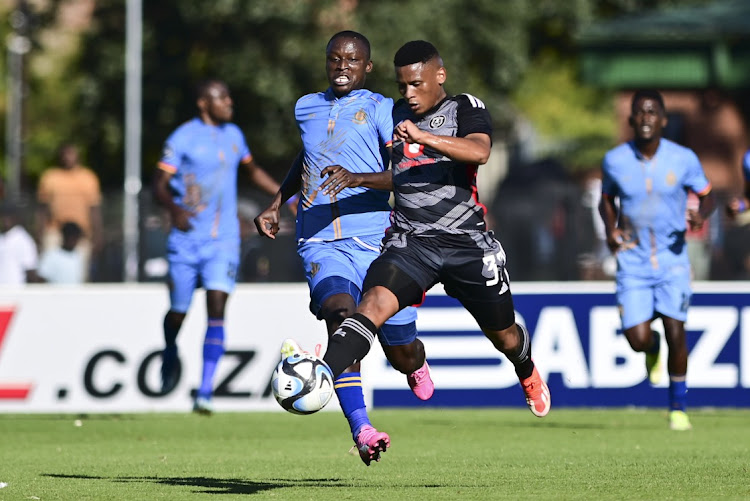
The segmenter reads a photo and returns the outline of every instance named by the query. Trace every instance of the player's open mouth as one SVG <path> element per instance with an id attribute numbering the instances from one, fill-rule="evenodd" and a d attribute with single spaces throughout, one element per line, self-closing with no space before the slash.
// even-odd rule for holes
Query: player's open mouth
<path id="1" fill-rule="evenodd" d="M 346 75 L 342 75 L 338 77 L 333 81 L 338 85 L 345 85 L 349 83 L 350 82 L 350 78 Z"/>

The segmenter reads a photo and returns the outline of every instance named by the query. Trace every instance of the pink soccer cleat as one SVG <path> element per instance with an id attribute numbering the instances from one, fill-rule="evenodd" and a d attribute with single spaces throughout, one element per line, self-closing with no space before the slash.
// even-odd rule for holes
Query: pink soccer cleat
<path id="1" fill-rule="evenodd" d="M 383 432 L 379 432 L 373 427 L 369 425 L 365 425 L 360 430 L 356 440 L 356 446 L 363 461 L 368 467 L 373 460 L 377 462 L 380 461 L 380 453 L 385 451 L 390 445 L 390 440 L 389 435 Z"/>
<path id="2" fill-rule="evenodd" d="M 425 401 L 431 398 L 434 392 L 435 386 L 430 376 L 429 365 L 425 359 L 423 366 L 407 376 L 408 385 L 416 396 L 420 399 Z"/>

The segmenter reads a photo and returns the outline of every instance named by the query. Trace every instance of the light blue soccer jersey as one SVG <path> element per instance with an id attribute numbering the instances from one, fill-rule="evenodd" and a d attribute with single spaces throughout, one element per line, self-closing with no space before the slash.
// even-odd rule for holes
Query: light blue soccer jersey
<path id="1" fill-rule="evenodd" d="M 672 266 L 689 264 L 685 241 L 687 194 L 689 189 L 702 197 L 712 189 L 696 154 L 691 150 L 666 139 L 662 138 L 656 153 L 652 159 L 645 159 L 632 142 L 625 143 L 611 150 L 605 155 L 602 168 L 603 172 L 602 192 L 611 197 L 618 197 L 620 204 L 620 227 L 631 232 L 631 241 L 636 244 L 634 248 L 618 252 L 619 272 L 634 276 L 653 277 L 669 272 Z"/>
<path id="2" fill-rule="evenodd" d="M 326 166 L 339 165 L 352 172 L 363 173 L 376 173 L 387 169 L 389 160 L 387 146 L 391 144 L 393 132 L 392 113 L 393 100 L 365 89 L 355 90 L 338 99 L 330 89 L 326 91 L 305 95 L 296 102 L 295 115 L 304 149 L 301 196 L 297 217 L 297 241 L 320 240 L 328 241 L 359 236 L 382 235 L 387 226 L 390 209 L 388 202 L 390 192 L 363 188 L 346 188 L 335 196 L 324 195 L 320 192 L 321 172 Z"/>
<path id="3" fill-rule="evenodd" d="M 744 179 L 746 182 L 750 182 L 750 150 L 748 150 L 745 154 L 743 158 L 743 173 Z"/>
<path id="4" fill-rule="evenodd" d="M 197 239 L 239 239 L 239 223 L 237 213 L 237 173 L 239 164 L 249 162 L 252 157 L 241 130 L 235 124 L 229 123 L 216 126 L 207 124 L 197 117 L 177 128 L 167 139 L 159 167 L 173 174 L 169 187 L 173 191 L 175 203 L 196 213 L 190 221 L 194 229 L 185 233 L 173 228 L 172 233 L 178 232 L 185 236 Z"/>

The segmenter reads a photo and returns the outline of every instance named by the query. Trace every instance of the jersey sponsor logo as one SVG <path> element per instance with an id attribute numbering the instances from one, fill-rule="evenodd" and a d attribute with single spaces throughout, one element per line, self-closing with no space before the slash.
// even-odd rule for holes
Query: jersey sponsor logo
<path id="1" fill-rule="evenodd" d="M 399 169 L 406 169 L 422 165 L 434 164 L 438 162 L 438 160 L 434 158 L 424 158 L 422 159 L 404 161 L 400 162 L 397 167 Z"/>
<path id="2" fill-rule="evenodd" d="M 367 115 L 364 109 L 360 109 L 360 110 L 356 112 L 354 116 L 353 121 L 358 124 L 364 124 L 366 121 Z"/>
<path id="3" fill-rule="evenodd" d="M 405 143 L 403 149 L 405 157 L 410 158 L 416 158 L 422 155 L 424 150 L 424 145 L 419 144 L 415 143 Z"/>
<path id="4" fill-rule="evenodd" d="M 433 117 L 432 117 L 429 122 L 429 127 L 432 129 L 439 129 L 445 124 L 446 118 L 444 115 L 438 115 Z"/>

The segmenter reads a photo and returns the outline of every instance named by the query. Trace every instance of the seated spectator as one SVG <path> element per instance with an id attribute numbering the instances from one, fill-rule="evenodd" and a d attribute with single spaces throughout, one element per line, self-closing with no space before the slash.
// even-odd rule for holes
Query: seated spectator
<path id="1" fill-rule="evenodd" d="M 85 276 L 88 280 L 91 258 L 97 254 L 102 245 L 101 216 L 101 193 L 98 177 L 92 170 L 80 164 L 78 148 L 72 144 L 67 143 L 62 145 L 59 151 L 59 167 L 52 167 L 43 172 L 39 182 L 37 197 L 39 204 L 37 229 L 41 232 L 39 240 L 42 251 L 59 247 L 62 239 L 61 229 L 64 222 L 71 221 L 79 225 L 83 233 L 78 250 L 82 254 L 85 265 Z"/>
<path id="2" fill-rule="evenodd" d="M 17 207 L 9 204 L 2 204 L 0 208 L 0 285 L 20 285 L 30 282 L 42 282 L 36 271 L 38 261 L 37 248 L 33 239 L 19 221 Z"/>
<path id="3" fill-rule="evenodd" d="M 62 225 L 62 247 L 46 250 L 41 255 L 38 273 L 46 282 L 57 284 L 82 284 L 85 280 L 85 265 L 83 255 L 78 249 L 78 245 L 83 235 L 82 229 L 75 222 L 67 222 Z"/>

